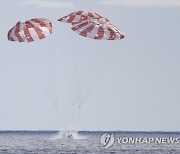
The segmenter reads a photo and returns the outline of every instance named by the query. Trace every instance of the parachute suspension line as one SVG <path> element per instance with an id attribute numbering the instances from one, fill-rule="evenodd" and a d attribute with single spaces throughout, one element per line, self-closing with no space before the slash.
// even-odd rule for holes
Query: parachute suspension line
<path id="1" fill-rule="evenodd" d="M 82 83 L 81 87 L 79 87 L 79 91 L 78 94 L 79 98 L 80 98 L 82 93 L 85 88 L 86 83 L 88 82 L 89 76 L 90 75 L 92 71 L 95 66 L 96 62 L 95 64 L 95 59 L 92 58 L 94 58 L 92 55 L 91 59 L 92 57 L 91 62 L 91 63 L 90 67 L 89 67 L 87 72 Z M 76 103 L 78 102 L 78 106 L 80 106 L 80 99 L 79 102 L 77 101 L 77 97 L 75 100 L 75 104 Z"/>
<path id="2" fill-rule="evenodd" d="M 74 125 L 73 127 L 74 123 L 74 116 L 75 112 L 74 114 L 75 103 L 73 102 L 76 100 L 73 99 L 72 88 L 71 88 L 69 76 L 68 77 L 67 71 L 65 71 L 66 77 L 68 83 L 68 87 L 70 94 L 72 106 L 72 120 L 71 118 L 72 123 L 71 127 L 73 131 Z"/>
<path id="3" fill-rule="evenodd" d="M 78 80 L 77 66 L 77 60 L 76 59 L 75 52 L 72 48 L 71 52 L 72 50 L 72 54 L 73 58 L 72 56 L 74 65 L 75 76 L 75 80 L 76 84 L 75 82 L 76 86 L 76 96 L 77 100 L 75 98 L 75 101 L 73 105 L 77 104 L 76 103 L 76 101 L 79 102 L 79 93 Z"/>
<path id="4" fill-rule="evenodd" d="M 64 69 L 67 71 L 65 71 L 67 83 L 68 83 L 68 88 L 70 93 L 71 101 L 72 105 L 76 103 L 74 103 L 75 100 L 73 98 L 73 89 L 72 91 L 73 87 L 72 89 L 72 84 L 69 76 L 73 76 L 68 74 L 68 69 Z M 74 70 L 75 71 L 76 71 L 75 58 L 73 57 L 75 57 L 73 53 L 73 45 L 72 47 L 73 43 L 72 34 L 71 34 L 69 42 L 71 48 L 70 49 L 72 57 L 73 61 L 72 59 L 73 63 L 72 65 Z M 76 88 L 77 90 L 77 79 L 75 84 Z M 64 63 L 64 68 L 66 68 L 65 64 Z M 74 76 L 76 76 L 76 73 L 74 73 Z"/>
<path id="5" fill-rule="evenodd" d="M 88 93 L 87 94 L 81 102 L 81 104 L 79 106 L 80 109 L 85 103 L 87 99 L 93 90 L 96 86 L 98 82 L 104 74 L 107 69 L 111 63 L 113 59 L 116 55 L 117 54 L 117 50 L 113 51 L 115 52 L 110 51 L 113 53 L 109 56 L 108 55 L 108 59 L 104 62 L 106 62 L 104 68 L 102 70 L 99 74 L 93 85 L 91 86 Z"/>
<path id="6" fill-rule="evenodd" d="M 20 58 L 22 62 L 29 73 L 29 74 L 33 80 L 42 91 L 44 94 L 49 100 L 53 106 L 57 109 L 58 113 L 60 116 L 62 118 L 60 110 L 58 105 L 56 101 L 55 102 L 53 98 L 52 100 L 52 98 L 47 92 L 44 87 L 43 87 L 39 81 L 35 76 L 31 70 L 28 64 L 21 54 L 18 52 L 17 53 L 19 54 L 17 54 L 19 58 L 19 60 Z M 65 126 L 63 120 L 61 120 L 62 126 L 65 130 L 67 129 L 63 126 Z M 58 121 L 58 122 L 60 126 L 60 121 Z"/>
<path id="7" fill-rule="evenodd" d="M 72 117 L 71 122 L 72 120 L 72 126 L 71 127 L 73 131 L 74 116 L 75 112 L 74 114 L 75 103 L 73 102 L 76 100 L 73 99 L 72 88 L 71 88 L 69 76 L 68 77 L 67 71 L 65 71 L 66 77 L 68 83 L 68 87 L 70 94 L 71 101 L 72 107 Z"/>
<path id="8" fill-rule="evenodd" d="M 91 64 L 90 68 L 89 68 L 87 73 L 86 74 L 85 79 L 84 77 L 84 82 L 83 82 L 81 87 L 79 91 L 79 97 L 80 97 L 82 93 L 85 88 L 85 84 L 87 84 L 89 77 L 89 76 L 93 70 L 93 68 L 96 66 L 97 60 L 95 64 L 95 59 L 96 58 L 92 57 Z M 78 104 L 79 108 L 82 107 L 80 105 L 81 103 L 80 100 Z M 76 97 L 75 103 L 77 103 L 77 99 Z M 100 57 L 100 55 L 97 56 Z M 98 57 L 97 59 L 99 59 Z"/>
<path id="9" fill-rule="evenodd" d="M 74 130 L 74 113 L 75 115 L 74 111 L 74 107 L 75 108 L 73 103 L 72 110 L 72 120 L 71 118 L 72 121 L 71 130 Z"/>
<path id="10" fill-rule="evenodd" d="M 79 117 L 80 113 L 80 109 L 79 105 L 77 106 L 78 105 L 73 105 L 73 109 L 72 114 L 73 112 L 72 121 L 72 131 L 78 131 L 75 129 L 78 129 L 74 126 L 78 126 L 79 128 L 79 121 L 80 117 L 79 119 L 80 115 Z M 75 113 L 75 111 L 76 111 L 76 112 Z"/>
<path id="11" fill-rule="evenodd" d="M 52 100 L 52 98 L 43 87 L 39 81 L 37 78 L 36 80 L 36 78 L 33 74 L 33 73 L 29 67 L 29 66 L 26 62 L 22 56 L 19 52 L 17 52 L 18 54 L 17 53 L 18 56 L 24 64 L 25 67 L 28 71 L 34 81 L 39 87 L 43 92 L 44 94 L 50 101 L 56 109 L 58 109 L 58 105 L 57 104 L 54 100 L 53 98 Z"/>
<path id="12" fill-rule="evenodd" d="M 75 97 L 76 98 L 72 99 L 73 104 L 71 105 L 73 105 L 72 108 L 72 130 L 73 130 L 77 129 L 74 127 L 77 126 L 79 127 L 80 111 L 80 100 L 81 90 L 79 86 L 78 77 L 79 73 L 78 75 L 78 62 L 77 64 L 78 57 L 77 58 L 76 55 L 78 56 L 78 55 L 74 49 L 77 49 L 75 48 L 74 47 L 73 41 L 72 37 L 73 38 L 71 35 L 70 39 L 71 38 L 70 43 L 71 45 L 72 58 L 73 64 L 74 74 L 75 82 L 75 86 L 76 92 Z M 88 78 L 88 73 L 87 76 Z M 85 80 L 84 83 L 86 82 Z M 70 34 L 72 35 L 72 33 Z"/>
<path id="13" fill-rule="evenodd" d="M 52 63 L 52 70 L 53 74 L 52 72 L 54 84 L 53 82 L 54 85 L 55 95 L 55 100 L 57 104 L 58 108 L 59 107 L 58 98 L 58 93 L 57 80 L 56 65 L 56 61 L 55 56 L 56 58 L 55 53 L 54 47 L 55 45 L 54 40 L 52 40 L 52 46 L 53 50 L 51 55 Z"/>
<path id="14" fill-rule="evenodd" d="M 56 64 L 56 60 L 55 58 L 56 56 L 54 48 L 55 44 L 53 40 L 52 42 L 52 46 L 53 50 L 51 56 L 52 64 L 52 68 L 53 74 L 52 72 L 54 84 L 55 96 L 55 100 L 57 104 L 58 120 L 59 118 L 58 122 L 59 126 L 58 125 L 60 131 L 61 126 L 63 130 L 67 130 L 64 123 L 63 116 L 61 113 L 62 113 L 62 106 L 58 101 L 58 94 L 57 79 Z"/>
<path id="15" fill-rule="evenodd" d="M 73 99 L 73 103 L 72 110 L 73 110 L 72 115 L 73 113 L 72 118 L 72 130 L 76 129 L 74 128 L 77 123 L 75 111 L 76 103 L 77 101 L 79 104 L 79 88 L 78 83 L 79 85 L 78 80 L 78 73 L 77 69 L 78 65 L 77 66 L 77 61 L 76 57 L 77 58 L 75 53 L 73 43 L 72 36 L 70 37 L 71 39 L 71 44 L 70 42 L 71 46 L 72 58 L 73 62 L 74 70 L 75 75 L 74 73 L 75 79 L 75 86 L 76 92 L 75 96 L 76 96 L 74 100 Z"/>
<path id="16" fill-rule="evenodd" d="M 59 126 L 59 131 L 62 126 L 62 129 L 66 131 L 67 129 L 65 126 L 63 118 L 63 115 L 60 113 L 62 113 L 60 109 L 63 109 L 61 108 L 57 108 L 58 112 L 59 117 L 58 115 L 59 118 L 60 116 L 60 120 L 58 120 Z"/>
<path id="17" fill-rule="evenodd" d="M 84 86 L 86 85 L 88 80 L 90 76 L 89 76 L 92 72 L 94 68 L 98 62 L 97 59 L 98 59 L 103 56 L 101 56 L 101 54 L 96 55 L 98 56 L 96 60 L 95 57 L 92 56 L 91 60 L 91 64 L 90 67 L 89 67 L 85 77 L 81 86 L 80 88 L 79 86 L 79 91 L 78 95 L 79 97 L 79 101 L 77 101 L 78 98 L 75 99 L 75 104 L 77 103 L 80 109 L 82 105 L 86 100 L 86 97 L 88 97 L 95 87 L 99 80 L 103 74 L 103 73 L 107 68 L 108 66 L 111 62 L 114 57 L 115 57 L 116 53 L 114 52 L 109 52 L 112 53 L 109 57 L 109 54 L 107 59 L 104 55 L 104 59 L 103 59 L 105 63 L 105 65 L 102 70 L 99 74 L 99 75 L 92 86 L 91 86 L 89 91 L 87 92 L 87 96 L 85 96 L 85 98 L 80 100 L 80 98 L 83 98 L 81 94 L 82 94 L 83 90 L 87 87 Z"/>
<path id="18" fill-rule="evenodd" d="M 79 123 L 80 119 L 80 105 L 78 105 L 77 118 L 77 123 L 78 127 L 79 125 L 80 121 Z"/>
<path id="19" fill-rule="evenodd" d="M 65 71 L 66 77 L 66 79 L 68 83 L 68 87 L 70 94 L 72 106 L 74 103 L 72 90 L 70 83 L 71 83 L 69 77 L 68 73 L 66 72 L 68 71 Z"/>

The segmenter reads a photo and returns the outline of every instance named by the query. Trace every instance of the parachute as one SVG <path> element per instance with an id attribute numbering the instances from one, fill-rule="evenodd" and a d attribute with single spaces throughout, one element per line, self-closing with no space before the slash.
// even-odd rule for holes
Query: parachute
<path id="1" fill-rule="evenodd" d="M 9 41 L 27 42 L 31 42 L 39 39 L 43 39 L 50 35 L 52 32 L 52 25 L 51 21 L 47 19 L 35 18 L 33 19 L 28 20 L 24 21 L 21 21 L 17 22 L 15 26 L 10 29 L 7 36 Z"/>
<path id="2" fill-rule="evenodd" d="M 64 65 L 67 69 L 64 69 L 66 78 L 68 83 L 70 95 L 71 95 L 72 109 L 72 129 L 74 129 L 74 125 L 78 124 L 80 108 L 84 105 L 88 97 L 102 75 L 115 54 L 112 48 L 104 50 L 105 48 L 102 51 L 100 48 L 106 44 L 105 42 L 101 41 L 101 43 L 97 41 L 95 46 L 87 44 L 80 46 L 76 45 L 73 51 L 73 43 L 71 42 L 71 46 L 67 46 L 68 42 L 64 42 L 64 45 L 68 48 L 72 48 L 72 50 L 65 50 L 62 57 L 66 54 L 69 55 L 65 57 L 68 59 L 64 61 Z M 122 40 L 125 36 L 118 28 L 111 24 L 109 20 L 98 13 L 86 12 L 80 10 L 58 19 L 58 21 L 63 22 L 70 24 L 72 30 L 85 38 L 89 38 L 97 40 Z M 29 20 L 16 22 L 18 23 L 8 31 L 8 37 L 7 35 L 9 41 L 24 42 L 30 42 L 48 37 L 52 32 L 52 24 L 50 20 L 46 19 L 39 18 L 35 18 Z M 32 75 L 35 81 L 39 86 L 52 103 L 58 110 L 59 114 L 61 114 L 59 118 L 63 117 L 63 112 L 58 109 L 62 110 L 63 104 L 59 109 L 60 104 L 58 100 L 57 86 L 56 78 L 55 59 L 53 51 L 52 54 L 52 70 L 52 77 L 54 81 L 55 89 L 54 91 L 56 94 L 52 96 L 48 92 L 46 88 L 42 85 L 42 81 L 40 81 L 30 69 L 26 60 L 24 60 L 23 56 L 20 56 L 29 71 Z M 96 48 L 100 49 L 97 53 Z M 96 43 L 91 41 L 87 43 Z M 71 51 L 73 53 L 67 53 Z M 76 43 L 78 44 L 78 39 Z M 62 121 L 63 124 L 63 118 Z"/>
<path id="3" fill-rule="evenodd" d="M 81 10 L 79 11 L 77 11 L 70 14 L 66 16 L 59 18 L 58 21 L 71 24 L 73 25 L 77 23 L 81 22 L 85 20 L 91 19 L 94 18 L 92 19 L 102 18 L 106 18 L 96 13 L 88 12 L 87 13 Z M 105 20 L 109 21 L 108 19 Z"/>
<path id="4" fill-rule="evenodd" d="M 88 13 L 81 11 L 77 11 L 75 12 L 70 14 L 59 19 L 57 21 L 69 23 L 71 24 L 71 29 L 76 32 L 80 35 L 88 38 L 100 40 L 119 40 L 124 38 L 125 36 L 118 28 L 111 24 L 109 20 L 101 15 L 100 15 L 97 13 L 88 12 Z"/>
<path id="5" fill-rule="evenodd" d="M 116 51 L 113 51 L 113 45 L 111 42 L 112 48 L 108 49 L 108 48 L 102 50 L 101 46 L 105 46 L 104 41 L 98 42 L 100 41 L 94 42 L 89 41 L 87 46 L 83 44 L 79 46 L 77 40 L 74 48 L 72 47 L 74 42 L 70 42 L 72 48 L 71 50 L 72 54 L 72 58 L 74 69 L 74 73 L 66 75 L 70 84 L 70 88 L 74 93 L 72 96 L 73 108 L 77 107 L 77 112 L 73 114 L 74 120 L 74 124 L 78 124 L 79 119 L 79 115 L 81 107 L 87 102 L 87 99 L 97 84 L 97 83 L 107 68 L 109 64 L 115 55 Z M 105 17 L 97 13 L 91 12 L 85 12 L 80 10 L 65 16 L 58 19 L 59 22 L 63 22 L 69 24 L 72 30 L 81 36 L 92 39 L 97 40 L 122 40 L 125 36 L 118 28 L 111 24 L 111 22 Z M 75 78 L 74 80 L 71 78 Z M 91 45 L 89 44 L 94 43 Z M 72 71 L 73 69 L 69 70 Z M 81 43 L 83 42 L 78 42 Z M 74 88 L 73 86 L 74 83 Z"/>
<path id="6" fill-rule="evenodd" d="M 8 32 L 7 37 L 9 41 L 24 42 L 32 42 L 34 41 L 43 39 L 49 36 L 52 32 L 52 24 L 50 20 L 41 18 L 34 18 L 29 20 L 23 21 L 18 21 L 15 26 L 12 27 Z M 31 75 L 34 80 L 44 93 L 46 95 L 56 108 L 58 108 L 58 106 L 54 99 L 52 98 L 41 84 L 40 79 L 39 80 L 30 68 L 28 63 L 26 59 L 24 60 L 23 56 L 19 53 L 18 55 L 21 60 L 24 64 L 24 65 Z"/>

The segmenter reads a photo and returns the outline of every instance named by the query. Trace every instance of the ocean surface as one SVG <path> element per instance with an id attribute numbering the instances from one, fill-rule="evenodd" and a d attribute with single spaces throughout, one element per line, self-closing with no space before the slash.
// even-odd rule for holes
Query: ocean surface
<path id="1" fill-rule="evenodd" d="M 113 154 L 173 154 L 180 154 L 180 132 L 135 132 L 113 131 L 115 132 L 87 131 L 73 132 L 73 138 L 67 138 L 67 133 L 64 133 L 56 131 L 0 131 L 0 154 L 61 154 L 108 154 L 106 153 Z M 110 136 L 105 136 L 108 137 L 104 140 L 102 136 L 106 133 L 111 134 Z M 110 145 L 112 140 L 113 144 Z"/>

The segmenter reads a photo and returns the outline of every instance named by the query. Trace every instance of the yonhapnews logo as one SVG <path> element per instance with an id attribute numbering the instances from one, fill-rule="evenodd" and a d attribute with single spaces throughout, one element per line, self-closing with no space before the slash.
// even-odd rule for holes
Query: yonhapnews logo
<path id="1" fill-rule="evenodd" d="M 115 140 L 113 134 L 114 133 L 106 133 L 102 135 L 101 138 L 101 143 L 104 147 L 109 148 L 110 147 L 114 144 Z"/>
<path id="2" fill-rule="evenodd" d="M 108 148 L 114 145 L 115 143 L 120 144 L 175 144 L 179 143 L 179 138 L 175 137 L 132 137 L 128 136 L 128 137 L 123 136 L 121 137 L 116 137 L 116 139 L 113 135 L 113 133 L 106 133 L 102 135 L 100 140 L 102 145 L 104 146 L 102 147 Z"/>

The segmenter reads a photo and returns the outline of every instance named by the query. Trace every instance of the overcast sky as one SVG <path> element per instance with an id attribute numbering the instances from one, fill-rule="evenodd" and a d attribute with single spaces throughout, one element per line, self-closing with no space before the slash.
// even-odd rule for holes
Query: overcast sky
<path id="1" fill-rule="evenodd" d="M 56 130 L 64 128 L 71 129 L 73 125 L 77 125 L 79 130 L 113 130 L 136 131 L 180 131 L 179 119 L 180 97 L 180 73 L 179 69 L 180 65 L 180 0 L 99 0 L 97 1 L 87 0 L 2 0 L 0 2 L 1 11 L 0 46 L 0 130 Z M 122 41 L 98 41 L 84 38 L 73 32 L 67 24 L 58 22 L 56 19 L 78 10 L 97 12 L 110 20 L 112 24 L 119 28 L 126 36 Z M 8 42 L 7 38 L 7 33 L 10 28 L 15 25 L 17 21 L 30 19 L 32 18 L 46 18 L 52 21 L 53 25 L 53 31 L 52 35 L 45 39 L 31 43 Z M 78 109 L 77 103 L 73 109 L 73 100 L 76 100 L 77 92 L 83 101 L 79 114 L 79 121 L 77 113 Z M 60 109 L 60 114 L 51 100 L 52 99 Z"/>

